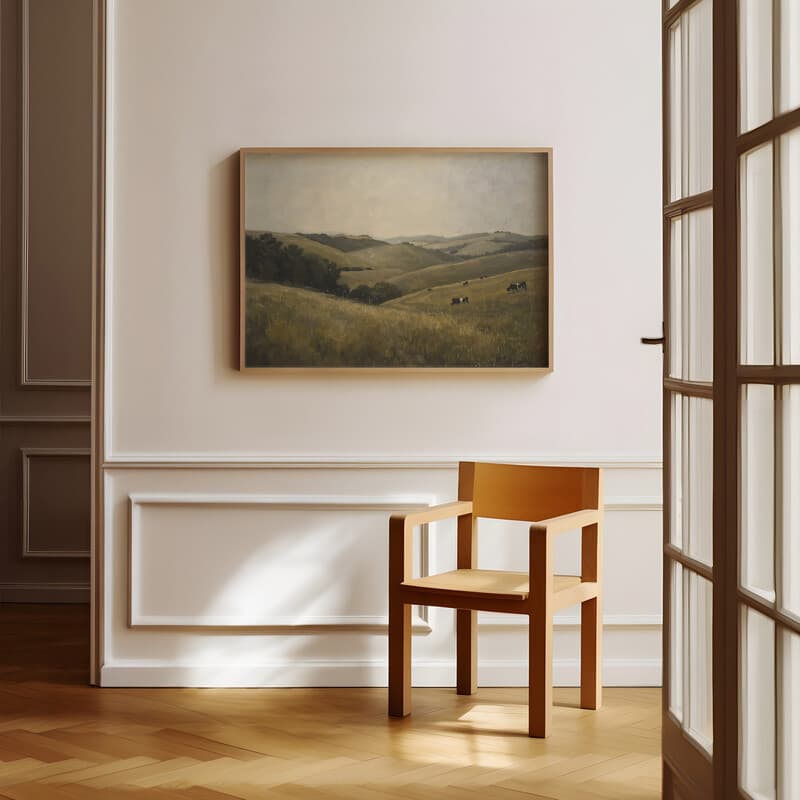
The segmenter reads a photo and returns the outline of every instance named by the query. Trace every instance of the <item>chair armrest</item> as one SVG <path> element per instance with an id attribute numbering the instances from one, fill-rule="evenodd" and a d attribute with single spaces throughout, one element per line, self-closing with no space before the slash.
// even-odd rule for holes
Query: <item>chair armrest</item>
<path id="1" fill-rule="evenodd" d="M 467 515 L 472 513 L 473 505 L 471 501 L 456 501 L 427 508 L 406 514 L 392 515 L 390 519 L 390 527 L 394 527 L 402 522 L 404 530 L 408 530 L 414 526 L 445 519 Z"/>
<path id="2" fill-rule="evenodd" d="M 404 580 L 412 577 L 412 536 L 414 526 L 439 520 L 471 514 L 473 509 L 472 501 L 456 501 L 404 514 L 391 515 L 389 523 L 389 587 L 397 586 Z"/>
<path id="3" fill-rule="evenodd" d="M 601 522 L 602 510 L 598 509 L 587 509 L 532 523 L 530 530 L 530 534 L 541 534 L 556 535 L 561 533 Z"/>

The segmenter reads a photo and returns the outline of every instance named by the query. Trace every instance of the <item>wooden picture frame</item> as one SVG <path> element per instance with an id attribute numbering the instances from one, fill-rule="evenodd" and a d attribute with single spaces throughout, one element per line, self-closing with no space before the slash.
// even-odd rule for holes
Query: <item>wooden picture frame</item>
<path id="1" fill-rule="evenodd" d="M 553 368 L 553 148 L 248 148 L 240 149 L 239 369 L 248 372 L 506 372 L 549 373 Z"/>

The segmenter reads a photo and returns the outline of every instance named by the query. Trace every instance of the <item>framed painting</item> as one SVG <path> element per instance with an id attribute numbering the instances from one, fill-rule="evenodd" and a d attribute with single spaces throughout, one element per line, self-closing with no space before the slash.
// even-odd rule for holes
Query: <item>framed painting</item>
<path id="1" fill-rule="evenodd" d="M 547 148 L 505 149 L 394 149 L 247 148 L 240 150 L 240 369 L 245 370 L 337 370 L 552 371 L 552 150 Z"/>

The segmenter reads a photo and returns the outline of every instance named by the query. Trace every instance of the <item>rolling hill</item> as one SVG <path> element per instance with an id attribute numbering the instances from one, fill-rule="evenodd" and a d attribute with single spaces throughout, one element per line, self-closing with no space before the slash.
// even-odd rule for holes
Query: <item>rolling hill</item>
<path id="1" fill-rule="evenodd" d="M 522 269 L 547 265 L 547 251 L 526 250 L 485 256 L 457 262 L 440 264 L 406 273 L 393 278 L 392 282 L 406 294 L 433 287 L 476 279 L 483 275 L 491 276 Z"/>
<path id="2" fill-rule="evenodd" d="M 304 234 L 272 233 L 276 239 L 287 245 L 294 245 L 309 253 L 328 259 L 344 270 L 391 270 L 393 274 L 400 273 L 454 260 L 451 256 L 438 253 L 412 244 L 391 244 L 372 239 L 359 240 L 369 245 L 346 251 L 324 241 L 324 236 L 317 234 L 308 235 Z M 332 237 L 338 240 L 345 237 Z M 373 281 L 386 278 L 375 278 Z"/>
<path id="3" fill-rule="evenodd" d="M 547 236 L 530 236 L 507 231 L 474 233 L 452 237 L 420 236 L 410 237 L 404 240 L 392 239 L 392 242 L 402 241 L 458 258 L 469 258 L 522 249 L 536 249 L 547 248 Z"/>
<path id="4" fill-rule="evenodd" d="M 313 254 L 328 260 L 335 264 L 341 268 L 346 269 L 351 266 L 349 254 L 336 248 L 313 240 L 299 234 L 274 233 L 273 236 L 285 245 L 294 245 L 309 253 Z"/>
<path id="5" fill-rule="evenodd" d="M 343 252 L 350 252 L 380 245 L 385 245 L 387 243 L 367 235 L 358 235 L 354 236 L 343 234 L 332 235 L 311 233 L 309 234 L 296 234 L 328 246 L 333 247 Z"/>

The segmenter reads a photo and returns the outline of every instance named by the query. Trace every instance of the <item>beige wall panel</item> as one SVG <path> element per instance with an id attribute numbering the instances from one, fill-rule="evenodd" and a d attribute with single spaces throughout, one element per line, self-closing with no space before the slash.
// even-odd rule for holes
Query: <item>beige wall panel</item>
<path id="1" fill-rule="evenodd" d="M 197 503 L 210 496 L 368 497 L 429 492 L 442 501 L 456 496 L 456 469 L 429 467 L 468 454 L 476 458 L 618 464 L 608 469 L 607 574 L 616 587 L 608 599 L 604 679 L 612 685 L 659 683 L 661 670 L 658 572 L 631 575 L 630 563 L 657 563 L 660 546 L 660 353 L 639 344 L 639 335 L 660 322 L 660 117 L 659 4 L 640 0 L 556 3 L 551 0 L 405 0 L 401 3 L 330 0 L 113 0 L 110 18 L 110 134 L 106 340 L 103 353 L 114 367 L 106 376 L 103 560 L 103 685 L 386 685 L 386 641 L 382 632 L 329 625 L 317 630 L 224 630 L 190 624 L 174 629 L 128 624 L 130 584 L 136 619 L 247 623 L 252 612 L 283 618 L 289 606 L 308 616 L 381 614 L 387 521 L 361 529 L 363 512 L 333 514 L 323 530 L 314 512 L 293 511 L 305 524 L 264 511 L 218 504 L 209 516 Z M 244 375 L 236 370 L 237 323 L 238 147 L 251 146 L 550 146 L 554 147 L 555 372 L 544 376 L 318 374 Z M 480 624 L 479 680 L 487 686 L 527 681 L 527 631 L 516 624 Z M 431 608 L 428 631 L 414 635 L 414 684 L 445 685 L 455 680 L 453 612 Z M 572 612 L 555 630 L 555 681 L 576 681 L 579 637 Z M 134 525 L 133 559 L 129 560 L 131 494 L 192 495 L 191 506 L 148 508 Z M 455 565 L 455 531 L 442 524 L 430 532 L 429 568 L 439 572 Z M 525 556 L 524 541 L 479 534 L 481 558 L 512 565 Z M 321 606 L 315 606 L 321 574 L 331 576 Z M 306 551 L 308 581 L 298 579 L 297 565 Z M 604 120 L 587 134 L 586 120 Z"/>
<path id="2" fill-rule="evenodd" d="M 88 450 L 61 448 L 22 450 L 23 487 L 23 555 L 30 557 L 88 557 L 90 525 L 90 460 Z"/>
<path id="3" fill-rule="evenodd" d="M 21 128 L 22 72 L 21 66 L 22 8 L 21 0 L 3 0 L 0 10 L 0 155 L 0 172 L 3 177 L 0 188 L 0 425 L 4 416 L 88 416 L 90 401 L 88 389 L 46 387 L 47 391 L 20 386 L 21 372 L 22 323 L 20 312 L 21 286 L 20 277 L 21 255 L 20 241 L 22 181 L 21 158 L 22 141 Z M 89 279 L 89 263 L 80 263 L 78 284 Z M 89 357 L 88 345 L 85 345 L 87 366 Z"/>
<path id="4" fill-rule="evenodd" d="M 92 0 L 23 0 L 23 278 L 23 381 L 39 382 L 86 381 L 90 378 L 91 306 L 92 47 Z"/>
<path id="5" fill-rule="evenodd" d="M 402 2 L 336 1 L 116 0 L 112 17 L 112 182 L 108 223 L 113 231 L 109 264 L 110 404 L 109 457 L 316 455 L 446 457 L 467 453 L 526 459 L 535 453 L 650 459 L 660 452 L 661 354 L 639 344 L 641 333 L 660 324 L 660 65 L 658 61 L 658 3 L 639 0 L 557 3 L 547 0 L 406 0 Z M 236 370 L 238 249 L 238 147 L 249 146 L 552 146 L 554 150 L 554 373 L 542 376 L 450 375 L 241 374 Z M 502 6 L 502 34 L 489 32 Z M 587 134 L 586 119 L 605 120 Z M 624 247 L 617 235 L 624 220 Z"/>

